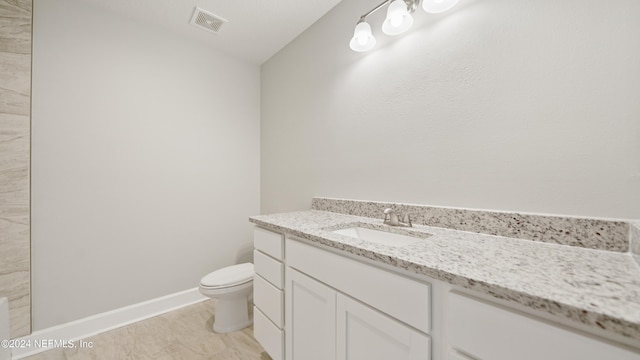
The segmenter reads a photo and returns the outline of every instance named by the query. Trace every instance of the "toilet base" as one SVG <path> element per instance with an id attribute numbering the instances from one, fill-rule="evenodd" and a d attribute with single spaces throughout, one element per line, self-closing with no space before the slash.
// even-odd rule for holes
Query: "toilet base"
<path id="1" fill-rule="evenodd" d="M 238 331 L 244 329 L 253 325 L 253 320 L 251 319 L 244 323 L 238 324 L 235 325 L 230 327 L 224 328 L 217 328 L 215 322 L 213 326 L 213 331 L 216 333 L 226 333 Z"/>
<path id="2" fill-rule="evenodd" d="M 245 295 L 244 300 L 236 298 L 232 299 L 217 299 L 215 305 L 215 317 L 213 325 L 213 331 L 217 333 L 226 333 L 240 330 L 250 326 L 253 324 L 253 320 L 249 313 L 249 299 Z"/>

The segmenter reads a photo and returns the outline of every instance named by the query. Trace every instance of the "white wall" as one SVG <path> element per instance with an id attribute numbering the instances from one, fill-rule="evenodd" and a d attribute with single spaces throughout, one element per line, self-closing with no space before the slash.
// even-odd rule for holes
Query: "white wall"
<path id="1" fill-rule="evenodd" d="M 250 259 L 251 235 L 247 217 L 259 212 L 259 67 L 220 54 L 158 28 L 134 23 L 121 16 L 110 14 L 77 0 L 36 0 L 34 13 L 33 104 L 33 171 L 32 175 L 33 207 L 32 249 L 33 265 L 33 326 L 36 330 L 197 286 L 202 275 L 217 268 Z"/>
<path id="2" fill-rule="evenodd" d="M 379 43 L 377 48 L 367 54 L 354 53 L 347 47 L 358 17 L 378 4 L 379 0 L 345 0 L 262 66 L 261 83 L 261 204 L 263 213 L 308 208 L 312 196 L 323 196 L 500 210 L 606 217 L 640 218 L 640 24 L 640 1 L 618 0 L 604 3 L 596 0 L 533 1 L 493 0 L 461 0 L 456 10 L 442 15 L 428 15 L 419 8 L 413 30 L 392 39 L 379 31 L 383 13 L 369 18 Z"/>

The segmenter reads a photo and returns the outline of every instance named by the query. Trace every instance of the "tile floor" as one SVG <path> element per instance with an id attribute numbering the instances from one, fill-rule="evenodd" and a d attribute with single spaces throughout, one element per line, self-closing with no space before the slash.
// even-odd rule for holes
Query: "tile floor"
<path id="1" fill-rule="evenodd" d="M 186 359 L 235 360 L 271 360 L 253 337 L 253 328 L 248 328 L 241 331 L 225 334 L 217 334 L 212 331 L 214 304 L 213 300 L 208 300 L 187 307 L 100 334 L 84 340 L 93 342 L 93 348 L 55 349 L 24 358 L 28 360 L 62 360 L 66 359 L 79 360 L 99 359 L 112 360 L 128 359 L 145 360 Z"/>

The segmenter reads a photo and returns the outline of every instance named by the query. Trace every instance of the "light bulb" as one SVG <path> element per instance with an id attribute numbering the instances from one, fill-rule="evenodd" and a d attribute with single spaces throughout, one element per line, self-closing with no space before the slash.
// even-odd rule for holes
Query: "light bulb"
<path id="1" fill-rule="evenodd" d="M 374 47 L 376 43 L 376 41 L 372 34 L 370 25 L 364 21 L 360 21 L 356 26 L 354 31 L 354 35 L 350 42 L 350 48 L 355 51 L 360 52 L 368 51 Z"/>
<path id="2" fill-rule="evenodd" d="M 401 25 L 403 20 L 403 17 L 401 16 L 393 16 L 390 20 L 391 25 L 395 27 L 397 27 Z"/>
<path id="3" fill-rule="evenodd" d="M 402 0 L 395 0 L 388 6 L 387 16 L 382 26 L 382 31 L 388 35 L 396 35 L 406 31 L 413 25 L 413 17 L 409 14 L 406 3 Z"/>
<path id="4" fill-rule="evenodd" d="M 457 4 L 459 0 L 423 0 L 422 4 L 423 8 L 426 12 L 435 14 L 444 12 L 452 8 Z"/>

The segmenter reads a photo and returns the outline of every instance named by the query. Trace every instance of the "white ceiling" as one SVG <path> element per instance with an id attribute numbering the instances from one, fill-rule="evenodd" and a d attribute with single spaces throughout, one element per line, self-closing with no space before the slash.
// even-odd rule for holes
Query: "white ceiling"
<path id="1" fill-rule="evenodd" d="M 84 0 L 111 11 L 125 16 L 133 20 L 162 26 L 172 31 L 197 39 L 222 52 L 258 64 L 262 64 L 342 0 L 256 0 L 250 1 L 228 0 Z M 217 35 L 195 27 L 189 24 L 196 6 L 228 20 Z"/>

